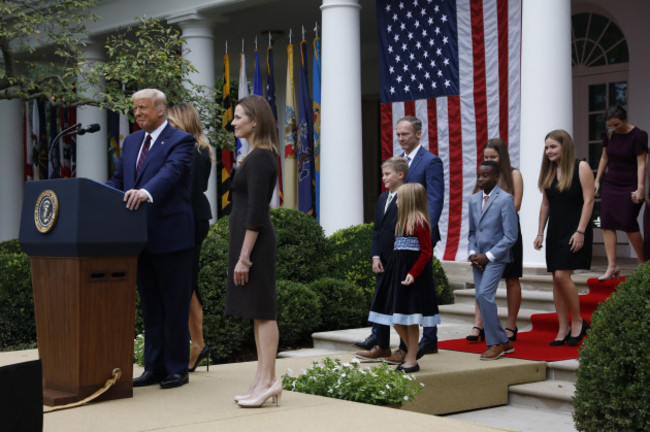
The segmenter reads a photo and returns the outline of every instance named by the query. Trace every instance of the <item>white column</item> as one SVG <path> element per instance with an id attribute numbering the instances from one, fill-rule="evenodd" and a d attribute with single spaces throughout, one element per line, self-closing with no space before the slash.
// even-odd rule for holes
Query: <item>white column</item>
<path id="1" fill-rule="evenodd" d="M 0 142 L 0 196 L 0 241 L 4 241 L 18 238 L 23 195 L 23 169 L 24 165 L 23 148 L 23 103 L 17 99 L 0 101 L 0 131 L 2 131 L 2 138 Z"/>
<path id="2" fill-rule="evenodd" d="M 90 106 L 77 107 L 77 122 L 82 124 L 85 127 L 92 123 L 96 123 L 100 125 L 100 131 L 95 133 L 82 135 L 76 137 L 77 147 L 77 177 L 82 178 L 89 178 L 104 183 L 112 173 L 108 173 L 108 142 L 107 119 L 106 111 L 96 107 Z M 84 52 L 84 59 L 91 61 L 98 61 L 103 59 L 103 47 L 100 43 L 89 42 Z M 93 93 L 93 89 L 85 89 L 85 95 L 92 97 Z"/>
<path id="3" fill-rule="evenodd" d="M 186 15 L 175 17 L 167 22 L 178 24 L 182 31 L 182 35 L 186 42 L 183 48 L 183 56 L 190 61 L 197 71 L 189 74 L 189 81 L 194 84 L 204 86 L 211 89 L 215 86 L 214 55 L 214 47 L 213 22 L 202 18 L 197 13 L 191 13 Z M 213 217 L 212 222 L 216 221 L 218 197 L 217 196 L 217 180 L 216 153 L 213 147 L 213 154 L 214 158 L 207 189 L 206 194 L 209 201 Z"/>
<path id="4" fill-rule="evenodd" d="M 545 267 L 545 249 L 536 252 L 533 246 L 534 239 L 537 234 L 539 211 L 542 195 L 537 186 L 544 146 L 544 136 L 553 129 L 563 129 L 572 134 L 573 122 L 571 43 L 571 0 L 546 0 L 542 1 L 524 1 L 522 12 L 522 54 L 521 77 L 521 170 L 524 180 L 524 194 L 520 214 L 524 251 L 524 266 Z"/>
<path id="5" fill-rule="evenodd" d="M 360 5 L 358 0 L 324 0 L 321 7 L 322 15 L 322 67 L 321 136 L 321 211 L 320 222 L 327 236 L 339 229 L 363 223 L 363 192 L 362 161 L 360 30 Z"/>

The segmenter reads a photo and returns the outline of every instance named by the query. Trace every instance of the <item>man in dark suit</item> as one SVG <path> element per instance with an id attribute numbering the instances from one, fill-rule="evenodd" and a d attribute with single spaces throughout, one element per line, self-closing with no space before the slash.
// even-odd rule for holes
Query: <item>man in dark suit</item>
<path id="1" fill-rule="evenodd" d="M 145 372 L 133 381 L 134 387 L 160 383 L 161 388 L 178 387 L 188 382 L 189 341 L 188 320 L 191 292 L 192 248 L 194 244 L 194 224 L 191 203 L 191 182 L 190 171 L 195 142 L 192 136 L 169 125 L 166 116 L 167 101 L 164 93 L 154 88 L 137 91 L 132 97 L 135 119 L 141 129 L 125 138 L 121 157 L 108 185 L 125 191 L 124 200 L 128 209 L 133 210 L 147 202 L 148 243 L 138 259 L 138 270 L 137 281 L 145 328 Z"/>
<path id="2" fill-rule="evenodd" d="M 396 123 L 396 135 L 403 152 L 400 156 L 404 157 L 409 164 L 409 171 L 405 183 L 419 182 L 426 188 L 433 248 L 440 239 L 438 224 L 444 201 L 444 172 L 441 159 L 421 146 L 420 141 L 422 133 L 422 121 L 412 116 L 405 116 Z M 437 327 L 425 327 L 419 345 L 418 359 L 424 354 L 437 352 Z M 400 343 L 400 349 L 384 360 L 390 363 L 397 364 L 401 363 L 405 355 L 406 347 Z M 355 342 L 354 345 L 368 350 L 377 343 L 374 333 L 363 342 Z"/>
<path id="3" fill-rule="evenodd" d="M 513 196 L 498 187 L 499 167 L 495 161 L 483 161 L 478 169 L 477 184 L 482 191 L 471 196 L 469 203 L 469 217 L 468 258 L 473 268 L 477 302 L 482 316 L 488 349 L 481 355 L 480 360 L 496 360 L 504 354 L 515 351 L 513 345 L 508 338 L 498 318 L 495 300 L 496 290 L 506 264 L 511 261 L 510 249 L 516 243 L 518 232 L 518 225 Z"/>

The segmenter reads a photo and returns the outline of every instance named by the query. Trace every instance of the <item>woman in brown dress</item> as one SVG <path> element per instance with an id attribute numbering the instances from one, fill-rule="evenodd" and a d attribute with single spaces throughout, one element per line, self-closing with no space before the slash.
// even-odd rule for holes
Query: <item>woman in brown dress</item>
<path id="1" fill-rule="evenodd" d="M 232 123 L 236 137 L 246 139 L 249 144 L 249 151 L 239 162 L 231 184 L 232 208 L 230 216 L 230 243 L 225 313 L 253 320 L 258 360 L 257 371 L 246 393 L 234 398 L 241 407 L 259 407 L 270 398 L 279 406 L 282 389 L 281 381 L 275 378 L 275 362 L 279 338 L 275 287 L 276 237 L 270 218 L 270 204 L 278 174 L 278 141 L 274 118 L 270 105 L 262 96 L 252 95 L 239 100 L 236 104 Z"/>
<path id="2" fill-rule="evenodd" d="M 603 134 L 602 153 L 595 181 L 595 192 L 601 196 L 601 223 L 608 264 L 607 270 L 598 280 L 603 280 L 619 277 L 620 270 L 616 260 L 617 230 L 626 232 L 628 238 L 635 251 L 639 265 L 644 262 L 643 240 L 637 219 L 644 200 L 644 185 L 648 147 L 648 133 L 628 123 L 626 110 L 617 105 L 609 108 L 606 114 L 607 132 Z"/>

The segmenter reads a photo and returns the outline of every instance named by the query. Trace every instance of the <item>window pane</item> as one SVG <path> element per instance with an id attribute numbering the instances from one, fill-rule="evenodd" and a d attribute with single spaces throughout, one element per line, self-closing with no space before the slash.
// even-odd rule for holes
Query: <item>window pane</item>
<path id="1" fill-rule="evenodd" d="M 598 114 L 589 114 L 589 141 L 602 141 L 603 132 L 605 132 L 605 115 L 602 113 Z"/>
<path id="2" fill-rule="evenodd" d="M 609 84 L 609 105 L 620 105 L 624 108 L 626 108 L 627 100 L 627 82 L 623 81 L 621 82 L 614 82 Z"/>
<path id="3" fill-rule="evenodd" d="M 587 25 L 589 18 L 590 13 L 581 13 L 579 14 L 573 15 L 572 20 L 573 29 L 573 33 L 575 38 L 581 38 L 586 35 Z"/>
<path id="4" fill-rule="evenodd" d="M 610 64 L 620 63 L 624 63 L 629 62 L 629 56 L 627 43 L 624 41 L 619 44 L 614 47 L 614 48 L 607 52 L 608 62 Z"/>
<path id="5" fill-rule="evenodd" d="M 598 111 L 604 111 L 607 107 L 606 88 L 606 84 L 600 84 L 596 85 L 589 85 L 589 112 Z"/>
<path id="6" fill-rule="evenodd" d="M 592 14 L 589 26 L 588 36 L 587 37 L 592 40 L 596 42 L 600 40 L 601 35 L 605 29 L 605 27 L 609 24 L 609 20 L 603 16 L 596 14 Z"/>
<path id="7" fill-rule="evenodd" d="M 620 41 L 624 40 L 624 36 L 618 27 L 610 24 L 607 29 L 607 30 L 601 39 L 600 42 L 604 50 L 607 50 Z"/>
<path id="8" fill-rule="evenodd" d="M 602 152 L 602 147 L 601 143 L 589 143 L 589 156 L 588 163 L 592 169 L 597 169 L 600 159 Z"/>

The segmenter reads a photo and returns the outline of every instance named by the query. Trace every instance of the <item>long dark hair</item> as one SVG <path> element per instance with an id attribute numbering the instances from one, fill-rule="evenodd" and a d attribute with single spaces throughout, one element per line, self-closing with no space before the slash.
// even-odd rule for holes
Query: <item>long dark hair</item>
<path id="1" fill-rule="evenodd" d="M 250 149 L 261 148 L 271 150 L 277 155 L 279 154 L 278 137 L 275 121 L 270 105 L 264 97 L 257 95 L 249 95 L 237 101 L 235 107 L 241 106 L 248 117 L 255 122 L 255 126 L 252 139 L 249 139 Z"/>

